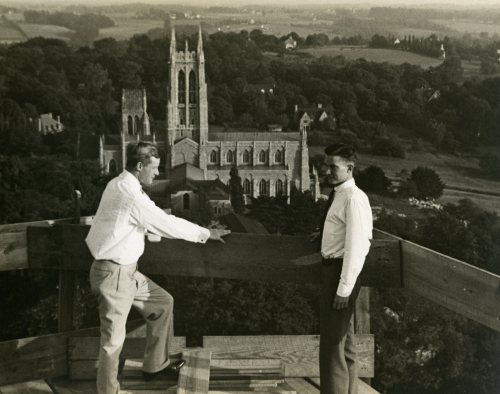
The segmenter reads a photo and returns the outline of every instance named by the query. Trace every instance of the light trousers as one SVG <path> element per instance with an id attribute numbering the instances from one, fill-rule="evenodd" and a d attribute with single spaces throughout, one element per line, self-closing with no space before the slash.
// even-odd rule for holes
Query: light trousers
<path id="1" fill-rule="evenodd" d="M 143 370 L 147 372 L 156 372 L 166 367 L 169 363 L 169 346 L 173 333 L 173 297 L 163 289 L 137 270 L 137 264 L 127 265 L 120 265 L 108 260 L 99 260 L 93 262 L 89 275 L 92 292 L 98 296 L 100 323 L 100 346 L 97 376 L 97 393 L 102 394 L 119 394 L 120 386 L 117 378 L 120 354 L 126 337 L 126 323 L 128 315 L 132 306 L 136 308 L 146 321 L 146 346 L 144 356 Z"/>
<path id="2" fill-rule="evenodd" d="M 354 330 L 351 320 L 355 307 L 355 302 L 360 290 L 360 284 L 359 277 L 349 298 L 348 307 L 341 310 L 333 310 L 332 305 L 340 279 L 342 263 L 322 267 L 322 286 L 320 300 L 320 394 L 357 394 L 358 389 L 357 384 L 358 373 L 356 345 L 354 341 Z"/>

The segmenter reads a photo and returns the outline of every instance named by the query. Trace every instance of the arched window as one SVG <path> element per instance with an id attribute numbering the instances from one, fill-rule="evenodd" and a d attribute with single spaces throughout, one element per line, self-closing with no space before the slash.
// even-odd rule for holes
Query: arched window
<path id="1" fill-rule="evenodd" d="M 226 155 L 226 159 L 228 163 L 233 163 L 234 161 L 234 154 L 232 150 L 228 150 Z"/>
<path id="2" fill-rule="evenodd" d="M 117 165 L 115 160 L 113 159 L 111 159 L 108 165 L 108 172 L 113 175 L 117 174 Z"/>
<path id="3" fill-rule="evenodd" d="M 189 103 L 191 104 L 195 104 L 196 102 L 196 79 L 194 71 L 192 70 L 189 75 Z"/>
<path id="4" fill-rule="evenodd" d="M 276 196 L 280 196 L 284 195 L 283 191 L 284 191 L 283 185 L 283 181 L 281 180 L 277 180 L 275 186 L 275 194 Z"/>
<path id="5" fill-rule="evenodd" d="M 266 180 L 261 180 L 259 184 L 259 194 L 262 196 L 267 196 L 268 194 L 268 184 Z"/>
<path id="6" fill-rule="evenodd" d="M 263 150 L 261 150 L 259 154 L 259 162 L 261 163 L 265 163 L 266 161 L 266 152 Z"/>
<path id="7" fill-rule="evenodd" d="M 134 117 L 134 126 L 135 134 L 139 134 L 140 132 L 140 121 L 138 116 L 136 114 Z"/>
<path id="8" fill-rule="evenodd" d="M 247 179 L 245 179 L 243 183 L 243 193 L 249 195 L 251 194 L 251 182 Z"/>
<path id="9" fill-rule="evenodd" d="M 178 75 L 178 103 L 181 104 L 185 104 L 186 92 L 186 86 L 185 73 L 181 70 Z"/>
<path id="10" fill-rule="evenodd" d="M 283 159 L 283 155 L 281 150 L 279 150 L 275 152 L 275 162 L 278 163 L 282 163 Z"/>
<path id="11" fill-rule="evenodd" d="M 210 157 L 210 163 L 212 164 L 216 164 L 217 162 L 217 151 L 213 150 L 212 152 L 211 150 Z"/>
<path id="12" fill-rule="evenodd" d="M 246 149 L 243 153 L 243 163 L 247 164 L 250 163 L 250 152 L 247 150 Z"/>
<path id="13" fill-rule="evenodd" d="M 190 197 L 188 193 L 185 193 L 183 196 L 183 209 L 185 210 L 189 210 L 190 208 Z"/>
<path id="14" fill-rule="evenodd" d="M 127 119 L 127 132 L 129 135 L 133 135 L 134 133 L 133 119 L 132 116 L 129 115 Z"/>

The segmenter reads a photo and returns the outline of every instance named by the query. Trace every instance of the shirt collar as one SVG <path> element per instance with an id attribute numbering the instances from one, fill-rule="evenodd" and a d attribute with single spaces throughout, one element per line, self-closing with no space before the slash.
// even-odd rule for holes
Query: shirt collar
<path id="1" fill-rule="evenodd" d="M 123 171 L 120 176 L 128 183 L 134 188 L 139 189 L 137 190 L 142 190 L 142 187 L 138 179 L 133 174 L 126 170 L 123 170 Z"/>
<path id="2" fill-rule="evenodd" d="M 336 193 L 346 189 L 349 188 L 353 187 L 355 185 L 355 181 L 354 178 L 352 178 L 342 183 L 334 188 Z"/>

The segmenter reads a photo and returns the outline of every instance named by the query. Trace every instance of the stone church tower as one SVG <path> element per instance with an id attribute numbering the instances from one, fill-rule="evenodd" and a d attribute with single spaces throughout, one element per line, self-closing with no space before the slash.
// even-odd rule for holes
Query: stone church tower
<path id="1" fill-rule="evenodd" d="M 294 189 L 303 192 L 311 189 L 307 136 L 310 122 L 301 122 L 298 129 L 293 131 L 248 129 L 223 129 L 213 126 L 209 131 L 208 118 L 207 85 L 205 78 L 205 62 L 202 33 L 200 26 L 196 48 L 189 48 L 187 41 L 183 50 L 178 51 L 174 28 L 171 36 L 168 76 L 165 132 L 157 133 L 150 129 L 145 90 L 124 90 L 122 98 L 122 129 L 120 135 L 107 135 L 102 137 L 100 143 L 101 166 L 104 173 L 117 173 L 123 170 L 126 159 L 126 146 L 131 142 L 148 141 L 157 145 L 164 166 L 160 169 L 161 187 L 168 186 L 164 193 L 174 195 L 173 199 L 185 194 L 186 190 L 177 190 L 182 179 L 199 182 L 218 180 L 229 185 L 231 170 L 236 167 L 241 178 L 244 195 L 255 198 L 262 196 L 290 196 Z M 317 176 L 312 178 L 317 182 Z"/>
<path id="2" fill-rule="evenodd" d="M 177 46 L 174 27 L 172 28 L 170 49 L 169 68 L 169 82 L 167 88 L 167 150 L 166 171 L 167 175 L 177 165 L 187 163 L 197 167 L 203 167 L 204 163 L 200 163 L 200 146 L 206 144 L 208 140 L 208 118 L 207 85 L 205 79 L 205 62 L 201 28 L 200 26 L 197 47 L 197 51 L 190 51 L 186 40 L 184 51 L 177 51 Z M 182 152 L 182 146 L 177 146 L 176 142 L 186 137 L 191 145 L 187 152 Z M 193 149 L 198 153 L 192 155 Z"/>

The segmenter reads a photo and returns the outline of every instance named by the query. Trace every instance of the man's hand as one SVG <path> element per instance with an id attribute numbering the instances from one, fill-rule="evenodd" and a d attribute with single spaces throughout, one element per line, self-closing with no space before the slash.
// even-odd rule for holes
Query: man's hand
<path id="1" fill-rule="evenodd" d="M 338 295 L 336 295 L 332 303 L 332 309 L 335 310 L 341 310 L 347 308 L 349 299 L 349 297 L 342 297 Z"/>
<path id="2" fill-rule="evenodd" d="M 310 242 L 314 242 L 318 240 L 320 236 L 320 231 L 316 231 L 314 232 L 309 235 L 309 240 Z"/>
<path id="3" fill-rule="evenodd" d="M 224 243 L 226 242 L 221 238 L 231 233 L 231 231 L 230 230 L 222 229 L 215 229 L 211 228 L 210 230 L 209 228 L 210 234 L 209 240 L 210 239 L 211 240 L 218 241 Z"/>

